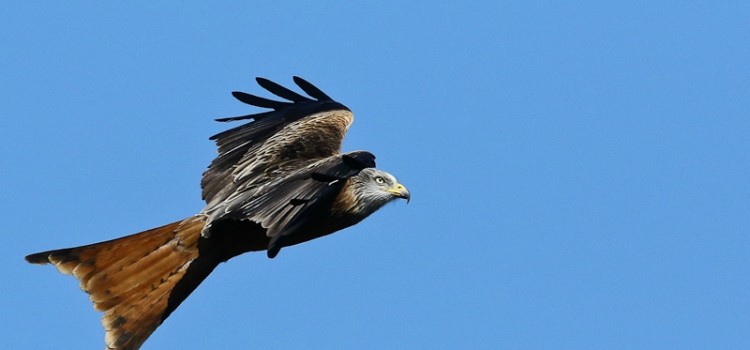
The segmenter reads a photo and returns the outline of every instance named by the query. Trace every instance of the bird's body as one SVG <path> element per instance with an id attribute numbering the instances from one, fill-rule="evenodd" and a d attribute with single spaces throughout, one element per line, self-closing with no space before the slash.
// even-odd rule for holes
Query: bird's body
<path id="1" fill-rule="evenodd" d="M 97 309 L 104 312 L 103 322 L 107 349 L 133 350 L 139 348 L 148 337 L 213 270 L 217 265 L 245 252 L 266 250 L 270 258 L 276 257 L 280 249 L 332 233 L 355 224 L 395 198 L 410 198 L 409 192 L 391 175 L 375 168 L 374 155 L 365 151 L 340 153 L 341 143 L 353 118 L 349 110 L 306 81 L 296 77 L 295 82 L 314 100 L 258 77 L 259 84 L 274 94 L 292 102 L 280 102 L 238 92 L 232 94 L 242 102 L 274 110 L 266 113 L 221 119 L 225 121 L 252 119 L 250 122 L 213 136 L 219 148 L 219 154 L 204 174 L 201 184 L 206 207 L 195 216 L 137 234 L 86 246 L 42 252 L 25 257 L 31 263 L 53 263 L 63 273 L 72 274 L 78 279 Z"/>

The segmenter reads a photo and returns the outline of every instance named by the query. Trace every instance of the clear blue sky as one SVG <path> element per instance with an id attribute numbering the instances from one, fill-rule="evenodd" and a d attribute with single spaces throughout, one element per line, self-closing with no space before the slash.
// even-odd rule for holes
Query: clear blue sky
<path id="1" fill-rule="evenodd" d="M 3 214 L 0 349 L 96 349 L 104 347 L 100 317 L 72 277 L 58 274 L 54 268 L 27 265 L 22 256 L 35 251 L 85 244 L 133 233 L 192 215 L 202 208 L 198 180 L 217 151 L 207 137 L 228 127 L 212 119 L 254 112 L 229 96 L 232 89 L 260 93 L 255 75 L 291 85 L 291 76 L 299 74 L 354 110 L 356 120 L 345 141 L 345 150 L 368 149 L 377 155 L 379 167 L 395 174 L 414 194 L 411 203 L 390 205 L 361 224 L 334 235 L 285 250 L 273 261 L 260 254 L 247 254 L 222 265 L 152 336 L 142 349 L 750 349 L 750 7 L 740 2 L 592 2 L 561 5 L 555 2 L 379 2 L 372 4 L 247 2 L 192 4 L 142 2 L 132 5 L 12 2 L 1 7 L 0 152 L 0 210 Z"/>

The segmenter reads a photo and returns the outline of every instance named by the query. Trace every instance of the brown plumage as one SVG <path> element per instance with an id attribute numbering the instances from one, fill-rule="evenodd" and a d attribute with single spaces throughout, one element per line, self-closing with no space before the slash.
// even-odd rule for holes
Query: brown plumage
<path id="1" fill-rule="evenodd" d="M 245 252 L 265 250 L 271 259 L 283 248 L 329 234 L 355 224 L 395 198 L 410 199 L 410 193 L 391 175 L 375 168 L 374 155 L 364 150 L 340 154 L 341 143 L 354 118 L 349 110 L 303 79 L 295 77 L 294 82 L 311 97 L 306 97 L 265 79 L 257 78 L 258 83 L 268 91 L 291 102 L 276 101 L 240 92 L 232 93 L 239 101 L 273 110 L 263 113 L 222 119 L 218 121 L 251 120 L 247 123 L 211 137 L 218 144 L 219 154 L 204 174 L 201 184 L 206 207 L 196 216 L 126 237 L 86 246 L 42 252 L 26 256 L 28 262 L 40 264 L 53 263 L 61 273 L 71 274 L 79 280 L 81 288 L 88 293 L 96 309 L 105 312 L 102 321 L 107 349 L 129 350 L 138 349 L 149 336 L 219 264 Z"/>

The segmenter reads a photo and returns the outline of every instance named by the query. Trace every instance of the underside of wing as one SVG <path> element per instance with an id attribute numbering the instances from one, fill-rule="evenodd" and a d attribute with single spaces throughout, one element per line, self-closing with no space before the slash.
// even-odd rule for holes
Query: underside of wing
<path id="1" fill-rule="evenodd" d="M 249 120 L 249 122 L 212 136 L 218 147 L 219 155 L 214 159 L 202 178 L 203 197 L 209 208 L 219 203 L 240 189 L 245 190 L 258 184 L 265 183 L 313 160 L 325 158 L 339 153 L 343 139 L 354 117 L 348 108 L 336 101 L 308 82 L 298 77 L 294 77 L 294 81 L 308 96 L 302 95 L 263 78 L 256 78 L 259 85 L 273 94 L 287 101 L 278 101 L 240 92 L 233 92 L 233 96 L 242 102 L 258 107 L 271 109 L 271 111 L 228 118 L 216 119 L 222 122 Z"/>

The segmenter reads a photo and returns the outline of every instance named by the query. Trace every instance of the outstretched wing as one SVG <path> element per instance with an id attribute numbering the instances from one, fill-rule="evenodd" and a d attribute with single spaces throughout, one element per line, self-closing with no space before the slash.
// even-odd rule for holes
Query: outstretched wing
<path id="1" fill-rule="evenodd" d="M 353 115 L 347 107 L 331 98 L 316 87 L 299 77 L 294 77 L 294 81 L 309 97 L 304 96 L 261 77 L 256 79 L 259 85 L 275 95 L 289 101 L 277 101 L 241 92 L 233 92 L 233 96 L 242 102 L 259 107 L 273 109 L 266 112 L 235 117 L 216 119 L 222 122 L 241 120 L 250 120 L 250 122 L 215 135 L 209 138 L 217 143 L 219 154 L 204 173 L 202 180 L 202 195 L 209 210 L 234 193 L 250 191 L 255 187 L 272 181 L 292 170 L 298 169 L 317 160 L 339 154 L 344 136 L 353 120 Z"/>

